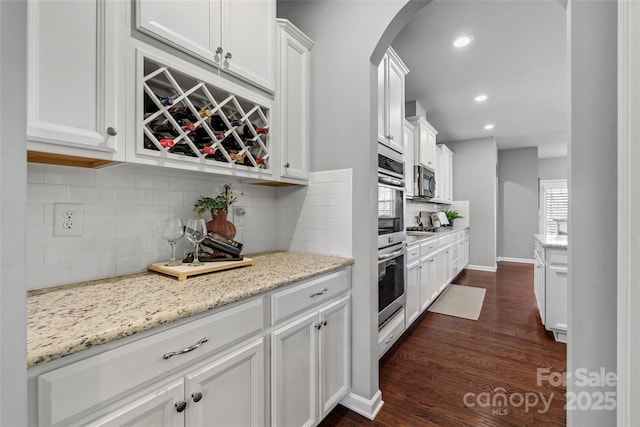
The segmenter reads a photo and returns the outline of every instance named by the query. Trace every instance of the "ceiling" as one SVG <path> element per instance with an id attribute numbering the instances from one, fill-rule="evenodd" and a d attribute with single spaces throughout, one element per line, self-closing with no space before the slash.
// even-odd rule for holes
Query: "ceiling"
<path id="1" fill-rule="evenodd" d="M 392 45 L 411 72 L 406 77 L 406 101 L 417 100 L 426 111 L 427 119 L 438 131 L 437 142 L 441 142 L 495 136 L 499 150 L 539 146 L 539 158 L 567 155 L 569 92 L 566 39 L 566 11 L 557 0 L 488 1 L 484 0 L 435 0 L 423 8 L 398 35 Z M 469 35 L 473 38 L 470 44 L 461 48 L 453 48 L 453 40 L 460 35 Z M 480 103 L 473 100 L 478 94 L 487 94 L 488 100 Z M 489 123 L 495 124 L 494 130 L 485 130 L 484 126 Z"/>

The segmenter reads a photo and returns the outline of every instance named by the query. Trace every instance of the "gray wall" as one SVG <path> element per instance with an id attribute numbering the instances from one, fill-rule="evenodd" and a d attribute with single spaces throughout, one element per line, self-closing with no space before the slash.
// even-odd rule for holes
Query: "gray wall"
<path id="1" fill-rule="evenodd" d="M 307 1 L 278 1 L 278 17 L 289 19 L 315 42 L 311 58 L 311 171 L 353 168 L 353 215 L 352 230 L 354 259 L 352 298 L 352 392 L 365 399 L 371 399 L 378 390 L 377 329 L 377 215 L 376 207 L 377 191 L 377 66 L 390 42 L 416 10 L 424 6 L 427 2 L 383 1 L 333 1 L 311 0 Z"/>
<path id="2" fill-rule="evenodd" d="M 538 159 L 538 174 L 539 178 L 543 180 L 558 179 L 568 179 L 568 157 L 556 157 L 554 158 L 546 158 Z"/>
<path id="3" fill-rule="evenodd" d="M 583 368 L 596 373 L 603 367 L 606 371 L 616 371 L 617 290 L 616 283 L 617 264 L 616 217 L 610 216 L 610 223 L 605 227 L 594 227 L 593 212 L 594 205 L 616 209 L 617 199 L 617 1 L 570 1 L 568 7 L 571 80 L 571 137 L 569 147 L 570 168 L 569 185 L 569 296 L 568 372 Z M 568 426 L 612 426 L 616 424 L 616 411 L 598 410 L 567 411 Z M 579 387 L 570 379 L 567 385 L 568 392 L 579 393 L 583 391 L 592 396 L 594 392 L 616 392 L 616 387 Z"/>
<path id="4" fill-rule="evenodd" d="M 498 151 L 498 257 L 525 259 L 533 259 L 533 236 L 538 230 L 538 149 L 534 148 L 529 148 L 502 150 Z"/>
<path id="5" fill-rule="evenodd" d="M 469 200 L 470 204 L 469 255 L 469 268 L 477 268 L 495 271 L 496 265 L 497 243 L 497 179 L 496 175 L 497 161 L 496 140 L 492 137 L 468 140 L 448 142 L 444 143 L 454 152 L 453 163 L 453 200 Z"/>
<path id="6" fill-rule="evenodd" d="M 26 123 L 25 119 L 26 99 L 26 2 L 16 1 L 1 1 L 0 6 L 0 100 L 0 313 L 0 426 L 27 426 L 26 309 L 26 267 L 25 263 L 26 245 Z"/>

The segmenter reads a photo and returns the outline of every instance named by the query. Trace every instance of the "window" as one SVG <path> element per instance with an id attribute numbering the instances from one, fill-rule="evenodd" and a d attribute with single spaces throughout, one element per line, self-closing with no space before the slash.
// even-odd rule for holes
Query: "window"
<path id="1" fill-rule="evenodd" d="M 568 217 L 568 192 L 566 180 L 540 180 L 540 187 L 539 222 L 539 233 L 548 235 L 566 234 L 566 228 Z"/>

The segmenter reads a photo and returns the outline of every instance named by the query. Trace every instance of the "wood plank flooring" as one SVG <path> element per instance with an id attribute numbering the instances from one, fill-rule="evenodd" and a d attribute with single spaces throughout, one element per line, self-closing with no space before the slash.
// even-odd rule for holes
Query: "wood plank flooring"
<path id="1" fill-rule="evenodd" d="M 537 368 L 548 369 L 553 373 L 563 373 L 566 369 L 566 345 L 555 342 L 551 333 L 544 330 L 538 312 L 533 291 L 533 265 L 501 262 L 496 273 L 465 270 L 452 283 L 486 288 L 485 302 L 479 319 L 475 321 L 426 312 L 380 362 L 380 386 L 385 404 L 375 420 L 371 421 L 339 405 L 322 421 L 321 426 L 423 426 L 434 425 L 457 426 L 565 426 L 565 386 L 554 386 L 543 380 L 539 385 Z M 546 411 L 542 398 L 550 402 Z"/>

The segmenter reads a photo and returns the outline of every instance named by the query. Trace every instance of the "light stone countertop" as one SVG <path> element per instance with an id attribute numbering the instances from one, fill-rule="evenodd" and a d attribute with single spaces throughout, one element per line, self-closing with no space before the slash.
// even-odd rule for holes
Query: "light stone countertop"
<path id="1" fill-rule="evenodd" d="M 293 252 L 273 251 L 248 256 L 256 260 L 256 265 L 191 277 L 181 282 L 172 277 L 147 272 L 30 291 L 27 296 L 27 366 L 33 367 L 89 348 L 125 337 L 171 322 L 269 291 L 288 284 L 345 267 L 354 263 L 350 258 Z"/>
<path id="2" fill-rule="evenodd" d="M 551 235 L 535 234 L 534 238 L 540 242 L 542 246 L 546 248 L 550 248 L 567 249 L 568 244 L 568 240 L 567 235 Z"/>

